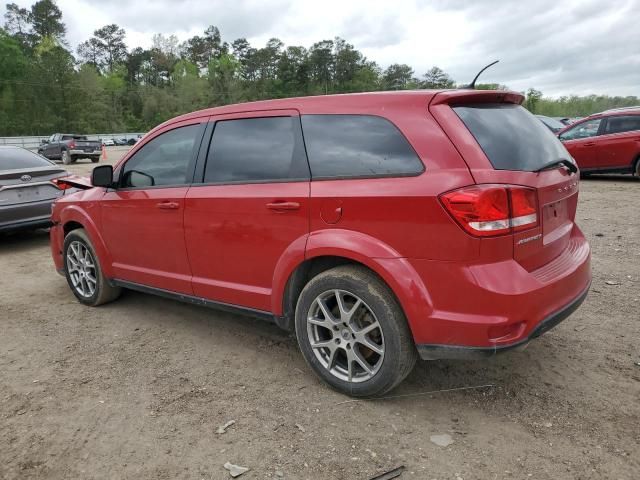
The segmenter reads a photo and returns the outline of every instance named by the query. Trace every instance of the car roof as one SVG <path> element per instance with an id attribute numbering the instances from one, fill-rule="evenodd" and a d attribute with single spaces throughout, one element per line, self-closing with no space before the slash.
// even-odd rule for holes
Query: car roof
<path id="1" fill-rule="evenodd" d="M 382 114 L 386 109 L 416 106 L 416 101 L 424 102 L 425 108 L 436 95 L 444 101 L 463 101 L 478 97 L 491 98 L 500 97 L 508 101 L 520 103 L 524 97 L 517 92 L 489 90 L 457 89 L 445 90 L 441 89 L 433 90 L 422 89 L 417 90 L 383 91 L 295 97 L 248 102 L 209 108 L 188 113 L 168 120 L 151 130 L 147 135 L 168 125 L 187 120 L 211 116 L 240 113 L 282 110 L 296 110 L 301 114 L 367 114 L 371 115 Z"/>

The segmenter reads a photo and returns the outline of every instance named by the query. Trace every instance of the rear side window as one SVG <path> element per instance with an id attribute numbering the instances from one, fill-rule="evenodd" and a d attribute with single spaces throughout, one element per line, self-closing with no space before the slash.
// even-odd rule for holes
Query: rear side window
<path id="1" fill-rule="evenodd" d="M 218 121 L 215 126 L 205 168 L 204 183 L 235 183 L 272 182 L 298 180 L 306 180 L 310 177 L 304 154 L 304 149 L 300 135 L 300 125 L 297 117 L 265 117 Z"/>
<path id="2" fill-rule="evenodd" d="M 454 112 L 458 115 L 474 137 L 495 169 L 502 170 L 534 171 L 560 159 L 569 159 L 570 155 L 555 135 L 534 116 L 521 106 L 513 104 L 475 104 L 471 105 L 453 107 Z"/>
<path id="3" fill-rule="evenodd" d="M 10 170 L 30 168 L 51 167 L 52 163 L 40 156 L 32 152 L 22 148 L 14 147 L 0 147 L 0 170 Z"/>
<path id="4" fill-rule="evenodd" d="M 424 166 L 402 133 L 389 121 L 381 117 L 364 115 L 302 115 L 302 123 L 306 147 L 313 178 L 335 178 L 415 175 L 423 172 Z"/>
<path id="5" fill-rule="evenodd" d="M 640 115 L 636 115 L 634 116 L 617 116 L 609 117 L 607 120 L 606 131 L 604 132 L 608 134 L 617 133 L 621 133 L 640 130 Z"/>

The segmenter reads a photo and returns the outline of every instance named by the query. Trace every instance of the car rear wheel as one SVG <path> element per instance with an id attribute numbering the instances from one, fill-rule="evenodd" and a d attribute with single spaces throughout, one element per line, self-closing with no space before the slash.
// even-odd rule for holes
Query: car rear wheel
<path id="1" fill-rule="evenodd" d="M 61 160 L 63 164 L 67 165 L 72 163 L 72 158 L 68 151 L 67 150 L 63 150 L 61 153 Z"/>
<path id="2" fill-rule="evenodd" d="M 307 363 L 321 379 L 340 392 L 357 397 L 371 397 L 383 395 L 399 384 L 410 372 L 415 364 L 417 353 L 405 317 L 392 292 L 376 275 L 364 267 L 348 265 L 334 268 L 324 272 L 313 278 L 301 292 L 296 309 L 296 334 L 300 348 Z"/>
<path id="3" fill-rule="evenodd" d="M 636 160 L 634 172 L 636 174 L 634 175 L 640 178 L 640 157 L 639 156 L 637 160 Z"/>
<path id="4" fill-rule="evenodd" d="M 65 275 L 69 286 L 78 300 L 85 305 L 96 306 L 115 300 L 121 294 L 121 289 L 110 285 L 108 281 L 104 276 L 95 250 L 84 229 L 77 229 L 71 231 L 66 237 L 64 243 L 64 265 Z"/>
<path id="5" fill-rule="evenodd" d="M 98 157 L 89 157 L 91 158 L 91 162 L 93 163 L 97 163 L 98 162 L 100 158 Z"/>

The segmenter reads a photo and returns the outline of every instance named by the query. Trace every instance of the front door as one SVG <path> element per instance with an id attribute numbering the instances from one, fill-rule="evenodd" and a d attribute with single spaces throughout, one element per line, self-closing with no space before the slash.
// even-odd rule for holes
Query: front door
<path id="1" fill-rule="evenodd" d="M 107 247 L 111 255 L 114 275 L 117 279 L 180 293 L 191 294 L 191 275 L 184 237 L 184 215 L 185 197 L 193 176 L 193 170 L 205 123 L 192 123 L 173 125 L 155 135 L 133 154 L 118 170 L 118 188 L 105 193 L 102 202 L 102 229 Z"/>
<path id="2" fill-rule="evenodd" d="M 199 184 L 195 183 L 187 192 L 185 212 L 185 233 L 188 253 L 192 269 L 194 294 L 214 301 L 271 312 L 271 291 L 276 264 L 287 250 L 299 248 L 303 251 L 309 228 L 309 171 L 303 144 L 298 113 L 294 111 L 283 110 L 217 117 L 207 156 Z"/>
<path id="3" fill-rule="evenodd" d="M 598 167 L 596 142 L 602 119 L 598 118 L 580 122 L 559 136 L 565 147 L 576 161 L 578 165 L 581 169 L 592 169 Z"/>

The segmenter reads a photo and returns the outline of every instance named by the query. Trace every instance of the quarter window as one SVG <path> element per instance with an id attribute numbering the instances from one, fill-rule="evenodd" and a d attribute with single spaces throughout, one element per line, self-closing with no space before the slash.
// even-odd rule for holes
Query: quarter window
<path id="1" fill-rule="evenodd" d="M 601 119 L 595 119 L 593 120 L 588 120 L 579 124 L 572 128 L 561 134 L 559 138 L 562 140 L 570 140 L 587 138 L 592 137 L 597 135 L 600 127 Z"/>
<path id="2" fill-rule="evenodd" d="M 613 116 L 608 118 L 606 128 L 606 133 L 609 134 L 618 133 L 622 133 L 632 131 L 640 130 L 640 115 L 636 115 L 634 116 Z"/>
<path id="3" fill-rule="evenodd" d="M 230 183 L 273 182 L 308 179 L 309 175 L 300 134 L 299 121 L 297 117 L 265 117 L 218 121 L 215 126 L 210 149 L 208 154 L 204 178 L 204 183 Z"/>
<path id="4" fill-rule="evenodd" d="M 381 117 L 365 115 L 302 115 L 303 132 L 313 178 L 330 178 L 416 175 L 423 171 L 423 165 L 402 133 L 389 121 Z"/>
<path id="5" fill-rule="evenodd" d="M 181 185 L 191 182 L 187 177 L 190 163 L 193 159 L 197 144 L 196 140 L 200 138 L 200 125 L 196 124 L 175 129 L 162 134 L 149 141 L 126 162 L 123 169 L 120 183 L 122 187 L 141 187 Z"/>

